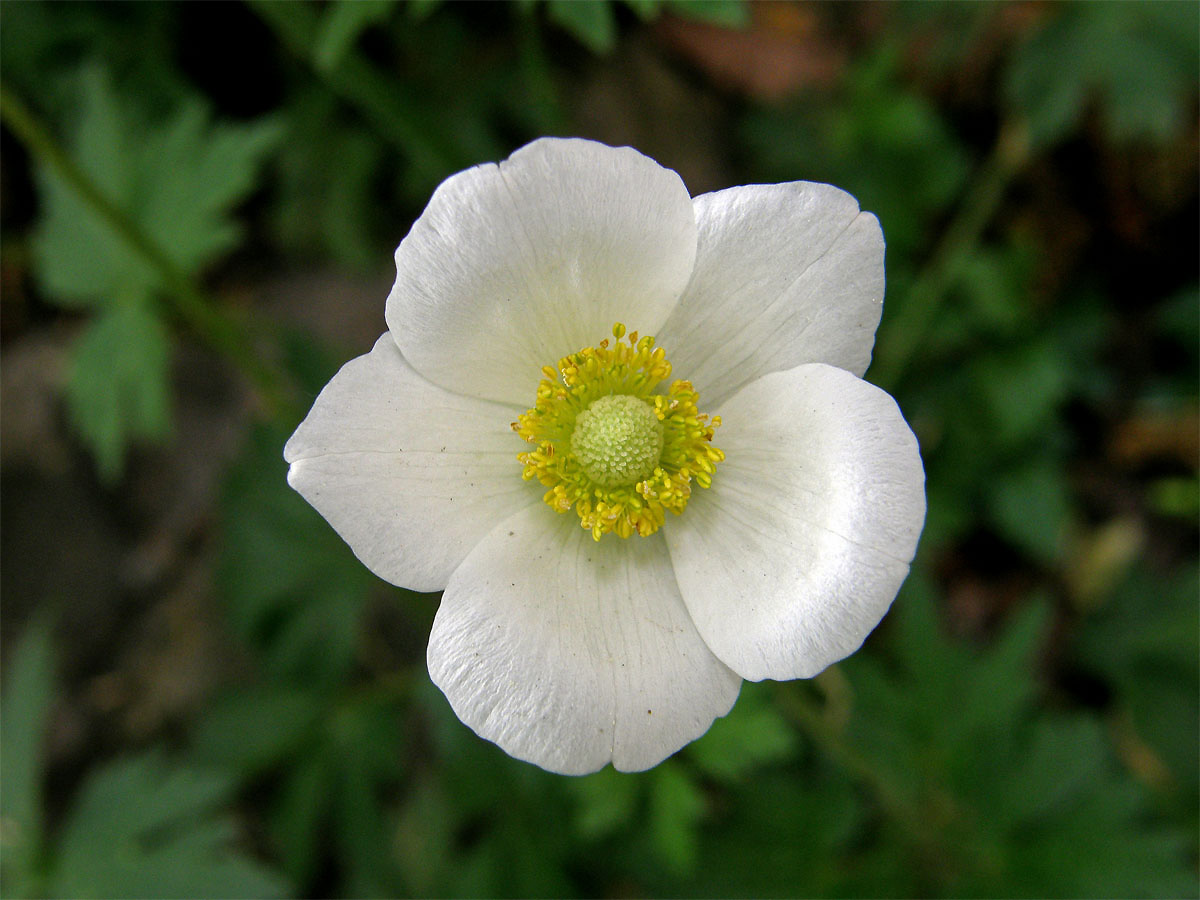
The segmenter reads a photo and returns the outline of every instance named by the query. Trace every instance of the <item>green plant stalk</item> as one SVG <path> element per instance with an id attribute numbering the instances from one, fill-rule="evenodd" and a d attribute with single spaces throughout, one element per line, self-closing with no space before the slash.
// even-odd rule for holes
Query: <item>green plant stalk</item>
<path id="1" fill-rule="evenodd" d="M 369 64 L 354 54 L 348 54 L 334 69 L 326 70 L 317 63 L 314 49 L 320 23 L 315 5 L 304 2 L 282 2 L 278 0 L 249 0 L 249 5 L 283 45 L 335 94 L 352 106 L 378 135 L 399 150 L 422 177 L 436 184 L 448 173 L 467 166 L 471 160 L 461 160 L 453 148 L 444 146 L 430 135 L 421 122 L 421 116 L 402 85 L 385 79 Z"/>
<path id="2" fill-rule="evenodd" d="M 880 801 L 880 805 L 894 817 L 903 821 L 916 818 L 908 814 L 908 802 L 882 775 L 874 770 L 866 760 L 859 756 L 843 742 L 837 731 L 813 705 L 794 687 L 777 691 L 776 699 L 782 712 L 800 728 L 825 755 L 858 780 L 868 785 Z"/>
<path id="3" fill-rule="evenodd" d="M 240 323 L 222 311 L 198 289 L 192 280 L 138 224 L 108 198 L 64 150 L 24 102 L 4 85 L 0 83 L 0 118 L 33 156 L 51 169 L 132 249 L 160 275 L 164 286 L 168 310 L 205 343 L 235 364 L 251 380 L 273 413 L 291 412 L 296 403 L 290 397 L 286 378 L 259 355 L 247 338 Z"/>
<path id="4" fill-rule="evenodd" d="M 1007 120 L 1002 125 L 993 148 L 961 202 L 933 255 L 914 281 L 905 300 L 905 316 L 902 324 L 880 346 L 871 370 L 871 380 L 889 389 L 894 388 L 904 375 L 925 338 L 947 293 L 958 276 L 963 262 L 975 251 L 983 232 L 992 219 L 1012 180 L 1028 161 L 1031 154 L 1031 144 L 1024 121 Z"/>
<path id="5" fill-rule="evenodd" d="M 806 698 L 801 686 L 781 684 L 775 695 L 779 710 L 800 729 L 820 752 L 862 786 L 876 799 L 883 814 L 897 824 L 913 843 L 927 851 L 935 858 L 947 858 L 945 836 L 913 797 L 909 797 L 844 740 L 839 729 Z M 948 797 L 941 797 L 939 805 L 945 812 L 954 806 Z"/>

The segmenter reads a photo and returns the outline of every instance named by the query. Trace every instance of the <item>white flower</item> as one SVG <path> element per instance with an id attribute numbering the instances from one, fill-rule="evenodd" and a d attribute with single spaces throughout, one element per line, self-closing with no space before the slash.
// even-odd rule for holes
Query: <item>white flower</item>
<path id="1" fill-rule="evenodd" d="M 477 166 L 445 180 L 396 252 L 397 279 L 386 304 L 387 331 L 371 352 L 343 366 L 286 446 L 290 483 L 327 519 L 371 570 L 391 583 L 420 591 L 445 589 L 427 648 L 429 671 L 462 721 L 515 757 L 561 773 L 647 769 L 701 735 L 733 705 L 742 680 L 808 678 L 857 649 L 888 609 L 909 568 L 925 513 L 924 476 L 915 439 L 890 396 L 863 380 L 882 308 L 884 243 L 877 220 L 839 188 L 808 182 L 744 186 L 691 198 L 677 175 L 637 152 L 582 140 L 542 139 L 497 165 Z"/>

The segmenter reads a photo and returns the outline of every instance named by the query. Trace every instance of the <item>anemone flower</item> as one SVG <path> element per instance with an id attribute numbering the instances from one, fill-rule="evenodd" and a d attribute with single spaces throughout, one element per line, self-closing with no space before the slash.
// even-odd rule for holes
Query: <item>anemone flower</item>
<path id="1" fill-rule="evenodd" d="M 885 614 L 908 571 L 925 515 L 924 475 L 916 441 L 891 396 L 863 380 L 882 310 L 884 243 L 878 222 L 840 188 L 809 182 L 740 186 L 691 198 L 678 175 L 634 150 L 575 139 L 540 139 L 500 163 L 470 168 L 444 181 L 396 251 L 397 278 L 386 303 L 387 330 L 369 353 L 348 362 L 326 386 L 285 448 L 289 482 L 327 519 L 369 569 L 388 582 L 419 591 L 444 590 L 428 645 L 428 670 L 463 723 L 513 756 L 560 773 L 647 769 L 698 737 L 732 708 L 742 680 L 806 678 L 854 651 Z"/>

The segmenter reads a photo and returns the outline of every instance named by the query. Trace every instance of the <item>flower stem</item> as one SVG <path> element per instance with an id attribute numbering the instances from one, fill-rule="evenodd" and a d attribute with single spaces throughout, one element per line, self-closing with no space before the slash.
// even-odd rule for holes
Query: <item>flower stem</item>
<path id="1" fill-rule="evenodd" d="M 326 87 L 351 106 L 378 135 L 398 149 L 421 178 L 435 184 L 449 173 L 470 163 L 439 139 L 430 127 L 435 123 L 422 121 L 424 113 L 410 92 L 399 81 L 384 79 L 368 62 L 350 53 L 334 68 L 322 67 L 315 59 L 314 48 L 321 25 L 316 7 L 307 3 L 283 2 L 279 0 L 249 0 L 249 5 L 287 50 L 309 68 Z"/>
<path id="2" fill-rule="evenodd" d="M 975 250 L 980 238 L 996 211 L 1011 181 L 1030 158 L 1031 146 L 1026 126 L 1023 121 L 1011 119 L 1003 122 L 993 148 L 961 202 L 932 256 L 913 282 L 904 301 L 904 312 L 884 343 L 880 344 L 871 372 L 871 380 L 888 389 L 894 388 L 905 374 L 917 350 L 923 342 L 947 293 L 959 275 L 962 264 Z"/>
<path id="3" fill-rule="evenodd" d="M 788 684 L 780 686 L 775 698 L 781 712 L 797 726 L 823 755 L 867 790 L 876 800 L 885 816 L 897 824 L 914 844 L 932 852 L 936 857 L 941 855 L 945 842 L 936 820 L 952 817 L 953 804 L 948 797 L 937 797 L 937 803 L 930 804 L 927 797 L 924 807 L 936 806 L 941 812 L 941 816 L 933 816 L 895 784 L 867 758 L 860 754 L 845 740 L 837 723 L 811 702 L 804 686 Z M 827 670 L 818 680 L 828 680 L 832 673 Z"/>
<path id="4" fill-rule="evenodd" d="M 906 804 L 898 791 L 862 757 L 853 751 L 842 739 L 838 731 L 799 689 L 789 685 L 787 689 L 779 690 L 777 697 L 782 712 L 797 725 L 820 750 L 826 756 L 857 779 L 867 784 L 880 801 L 881 806 L 897 818 L 906 819 Z"/>
<path id="5" fill-rule="evenodd" d="M 65 182 L 79 197 L 112 231 L 157 272 L 165 289 L 165 302 L 169 311 L 206 344 L 232 362 L 250 379 L 273 413 L 291 412 L 295 405 L 282 372 L 268 364 L 245 335 L 242 323 L 224 312 L 197 287 L 192 279 L 130 216 L 107 197 L 59 144 L 46 127 L 21 99 L 0 83 L 0 118 L 33 156 Z"/>

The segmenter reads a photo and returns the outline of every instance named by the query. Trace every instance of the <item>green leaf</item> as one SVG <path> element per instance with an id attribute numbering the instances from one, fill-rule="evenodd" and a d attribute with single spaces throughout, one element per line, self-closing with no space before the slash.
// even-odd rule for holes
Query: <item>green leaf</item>
<path id="1" fill-rule="evenodd" d="M 1012 616 L 990 646 L 978 653 L 942 635 L 934 614 L 932 584 L 918 577 L 912 587 L 907 584 L 889 619 L 896 665 L 885 667 L 861 653 L 838 666 L 848 678 L 855 702 L 845 741 L 869 766 L 872 784 L 887 784 L 892 805 L 901 807 L 895 834 L 872 851 L 903 879 L 922 871 L 931 881 L 904 888 L 905 893 L 962 896 L 1177 896 L 1195 885 L 1180 834 L 1151 821 L 1148 794 L 1117 766 L 1095 717 L 1044 710 L 1037 703 L 1033 656 L 1048 632 L 1045 604 L 1036 603 Z M 940 859 L 933 869 L 924 869 L 921 859 Z M 909 849 L 893 859 L 894 850 L 907 844 Z M 858 893 L 871 887 L 852 881 Z"/>
<path id="2" fill-rule="evenodd" d="M 144 288 L 152 277 L 142 260 L 52 169 L 40 168 L 42 212 L 32 235 L 34 269 L 49 298 L 68 306 L 102 305 L 113 301 L 114 296 Z M 121 205 L 129 201 L 135 176 L 131 147 L 140 137 L 118 106 L 106 70 L 95 66 L 82 68 L 78 80 L 80 118 L 70 141 L 70 151 L 76 163 L 106 197 Z"/>
<path id="3" fill-rule="evenodd" d="M 144 298 L 131 298 L 102 310 L 88 325 L 75 345 L 67 388 L 68 409 L 72 423 L 94 455 L 101 478 L 110 481 L 120 474 L 127 446 L 136 439 L 161 439 L 170 428 L 169 339 L 164 327 Z"/>
<path id="4" fill-rule="evenodd" d="M 308 884 L 323 860 L 320 844 L 321 830 L 333 798 L 333 765 L 324 748 L 318 748 L 316 752 L 303 756 L 286 770 L 283 782 L 275 801 L 271 816 L 272 832 L 282 857 L 282 866 L 294 884 L 302 887 Z"/>
<path id="5" fill-rule="evenodd" d="M 456 816 L 448 799 L 437 780 L 431 777 L 421 777 L 405 799 L 392 841 L 399 863 L 403 868 L 405 879 L 414 895 L 428 897 L 437 894 L 437 876 L 448 868 L 453 855 L 455 841 L 454 830 Z"/>
<path id="6" fill-rule="evenodd" d="M 1001 891 L 1040 896 L 1117 896 L 1162 897 L 1195 895 L 1195 879 L 1185 860 L 1185 844 L 1180 835 L 1148 821 L 1146 798 L 1140 787 L 1117 772 L 1098 724 L 1079 717 L 1039 722 L 1028 742 L 1018 748 L 998 786 L 999 803 L 985 812 L 988 828 L 1003 832 L 1003 866 L 997 875 L 981 874 L 974 892 L 993 896 Z"/>
<path id="7" fill-rule="evenodd" d="M 1156 514 L 1164 516 L 1173 516 L 1190 523 L 1200 518 L 1200 478 L 1193 477 L 1170 477 L 1157 479 L 1149 486 L 1147 500 L 1149 506 Z"/>
<path id="8" fill-rule="evenodd" d="M 1139 737 L 1147 742 L 1170 772 L 1183 804 L 1195 811 L 1200 792 L 1200 738 L 1194 725 L 1200 717 L 1200 611 L 1195 600 L 1200 590 L 1200 570 L 1191 564 L 1169 574 L 1153 573 L 1145 564 L 1138 564 L 1102 605 L 1085 619 L 1076 639 L 1075 653 L 1088 670 L 1107 679 L 1115 687 L 1117 703 L 1126 710 Z"/>
<path id="9" fill-rule="evenodd" d="M 37 890 L 39 856 L 43 839 L 42 750 L 52 698 L 55 662 L 51 627 L 48 619 L 38 618 L 29 624 L 11 654 L 5 673 L 3 696 L 0 700 L 0 744 L 4 762 L 0 769 L 0 820 L 4 822 L 0 837 L 0 881 L 3 895 L 8 897 L 33 895 Z"/>
<path id="10" fill-rule="evenodd" d="M 651 837 L 660 859 L 671 871 L 688 872 L 696 866 L 698 852 L 698 827 L 706 809 L 705 799 L 699 788 L 679 765 L 669 761 L 661 764 L 653 771 L 650 794 L 649 823 Z"/>
<path id="11" fill-rule="evenodd" d="M 1061 25 L 1046 28 L 1017 50 L 1007 76 L 1006 88 L 1009 101 L 1027 116 L 1033 140 L 1043 144 L 1052 143 L 1070 131 L 1081 117 L 1088 90 L 1078 58 L 1088 56 L 1086 42 L 1081 48 L 1068 29 L 1065 36 Z M 1061 62 L 1065 58 L 1073 61 L 1069 75 L 1065 72 Z"/>
<path id="12" fill-rule="evenodd" d="M 859 865 L 852 846 L 863 824 L 863 805 L 850 783 L 807 770 L 789 769 L 759 773 L 741 790 L 733 791 L 720 802 L 728 808 L 713 825 L 702 830 L 697 870 L 683 887 L 676 878 L 664 878 L 659 895 L 711 897 L 833 897 L 849 895 L 839 881 L 842 867 Z M 867 895 L 886 895 L 879 887 Z"/>
<path id="13" fill-rule="evenodd" d="M 67 817 L 52 878 L 51 893 L 57 896 L 92 897 L 220 897 L 279 896 L 288 892 L 278 877 L 234 849 L 235 831 L 219 809 L 228 797 L 231 785 L 227 777 L 168 763 L 156 753 L 110 763 L 89 776 Z"/>
<path id="14" fill-rule="evenodd" d="M 643 21 L 652 21 L 658 18 L 661 13 L 661 9 L 663 5 L 663 0 L 624 0 L 625 6 L 630 9 Z"/>
<path id="15" fill-rule="evenodd" d="M 376 183 L 385 148 L 356 121 L 344 121 L 336 100 L 328 91 L 315 88 L 297 92 L 286 108 L 286 140 L 275 167 L 276 181 L 271 223 L 278 238 L 291 253 L 303 256 L 331 255 L 341 263 L 374 274 L 385 251 L 376 235 L 379 207 Z"/>
<path id="16" fill-rule="evenodd" d="M 1149 3 L 1081 3 L 1049 8 L 1052 20 L 1017 50 L 1006 78 L 1007 100 L 1027 116 L 1033 140 L 1045 145 L 1061 139 L 1078 124 L 1090 99 L 1102 101 L 1110 135 L 1118 140 L 1141 137 L 1165 141 L 1188 126 L 1197 65 L 1194 36 L 1200 25 L 1195 4 Z"/>
<path id="17" fill-rule="evenodd" d="M 994 475 L 987 486 L 989 514 L 999 533 L 1040 563 L 1053 564 L 1061 558 L 1072 506 L 1063 468 L 1056 460 L 1035 458 L 1017 468 Z"/>
<path id="18" fill-rule="evenodd" d="M 241 637 L 264 654 L 269 671 L 280 678 L 311 687 L 328 687 L 343 683 L 353 661 L 362 609 L 374 580 L 332 528 L 286 484 L 286 467 L 281 454 L 287 434 L 281 430 L 262 428 L 253 433 L 247 452 L 230 473 L 222 500 L 223 534 L 217 577 L 234 625 Z"/>
<path id="19" fill-rule="evenodd" d="M 251 776 L 282 761 L 312 735 L 323 707 L 320 697 L 308 691 L 270 683 L 239 688 L 214 701 L 203 714 L 192 735 L 192 757 L 204 764 L 225 769 L 243 778 Z"/>
<path id="20" fill-rule="evenodd" d="M 746 28 L 750 23 L 750 11 L 744 0 L 667 0 L 667 5 L 670 11 L 682 17 L 722 27 L 737 29 Z"/>
<path id="21" fill-rule="evenodd" d="M 601 771 L 567 782 L 568 789 L 575 795 L 579 804 L 575 816 L 575 827 L 583 838 L 588 839 L 604 836 L 628 825 L 635 814 L 640 793 L 638 789 L 639 783 L 635 777 L 607 767 Z"/>
<path id="22" fill-rule="evenodd" d="M 132 158 L 139 174 L 127 203 L 145 232 L 187 273 L 197 273 L 231 249 L 241 237 L 240 227 L 228 215 L 235 205 L 253 190 L 261 164 L 278 144 L 282 129 L 271 119 L 244 125 L 213 123 L 204 107 L 196 101 L 180 106 L 167 120 L 147 130 Z"/>
<path id="23" fill-rule="evenodd" d="M 990 825 L 1002 829 L 1020 830 L 1059 813 L 1072 797 L 1086 790 L 1104 775 L 1107 753 L 1099 727 L 1093 720 L 1073 717 L 1060 722 L 1044 721 L 1037 724 L 1018 764 L 1004 772 L 995 792 L 997 799 Z"/>
<path id="24" fill-rule="evenodd" d="M 34 269 L 49 298 L 66 306 L 95 308 L 99 315 L 88 326 L 75 351 L 66 397 L 72 422 L 95 457 L 102 478 L 111 481 L 120 473 L 127 446 L 135 439 L 160 439 L 169 426 L 168 338 L 154 305 L 157 293 L 170 289 L 168 273 L 157 270 L 135 248 L 135 238 L 118 230 L 79 197 L 73 187 L 48 168 L 41 171 L 43 211 L 32 236 Z M 87 64 L 77 74 L 79 121 L 68 141 L 68 153 L 101 194 L 184 273 L 195 273 L 235 245 L 240 233 L 228 212 L 252 188 L 258 167 L 278 139 L 278 128 L 267 121 L 245 126 L 210 125 L 208 115 L 197 101 L 183 104 L 161 122 L 150 124 L 114 91 L 104 68 Z"/>
<path id="25" fill-rule="evenodd" d="M 1014 338 L 1022 328 L 1028 329 L 1031 324 L 1029 300 L 1035 256 L 1029 246 L 1009 245 L 1002 247 L 982 247 L 962 260 L 956 269 L 954 294 L 961 304 L 967 341 L 978 341 L 981 336 Z M 941 334 L 935 332 L 930 339 L 944 340 Z M 944 323 L 939 326 L 939 332 L 946 328 Z"/>
<path id="26" fill-rule="evenodd" d="M 339 855 L 346 870 L 346 892 L 354 896 L 380 895 L 389 896 L 396 892 L 398 877 L 390 850 L 389 811 L 384 808 L 384 798 L 401 774 L 403 761 L 401 735 L 395 704 L 385 698 L 367 698 L 340 708 L 330 723 L 329 748 L 337 762 L 333 800 L 333 830 L 340 849 Z"/>
<path id="27" fill-rule="evenodd" d="M 946 637 L 936 614 L 934 587 L 917 572 L 905 584 L 890 614 L 897 671 L 886 670 L 869 657 L 854 657 L 839 666 L 850 678 L 857 700 L 851 731 L 897 785 L 914 785 L 933 772 L 956 783 L 971 783 L 971 770 L 980 754 L 997 750 L 1009 730 L 1029 712 L 1035 692 L 1031 664 L 1045 625 L 1046 610 L 1037 602 L 1015 614 L 991 646 L 976 652 Z"/>
<path id="28" fill-rule="evenodd" d="M 350 745 L 342 748 L 349 758 L 338 770 L 333 796 L 334 830 L 339 847 L 339 856 L 347 870 L 345 876 L 347 893 L 353 896 L 389 896 L 395 892 L 392 886 L 397 878 L 389 849 L 388 823 L 382 800 L 379 780 L 369 766 L 355 758 L 357 747 Z"/>
<path id="29" fill-rule="evenodd" d="M 798 748 L 797 734 L 770 703 L 764 686 L 746 682 L 737 703 L 728 715 L 716 720 L 705 735 L 687 748 L 687 754 L 700 770 L 713 778 L 735 783 L 762 765 L 781 762 L 793 757 Z"/>
<path id="30" fill-rule="evenodd" d="M 423 196 L 451 172 L 484 159 L 499 157 L 502 151 L 473 157 L 475 140 L 481 130 L 474 115 L 460 115 L 460 102 L 475 96 L 479 82 L 468 83 L 471 90 L 440 88 L 442 80 L 459 85 L 466 62 L 438 40 L 431 42 L 426 29 L 440 24 L 437 16 L 418 29 L 409 29 L 413 34 L 393 36 L 412 40 L 412 50 L 405 56 L 418 65 L 429 59 L 451 60 L 454 67 L 445 79 L 399 79 L 355 55 L 346 56 L 335 70 L 325 73 L 329 88 L 352 105 L 369 124 L 376 137 L 383 137 L 403 154 L 405 186 L 409 192 Z M 314 4 L 251 0 L 250 7 L 290 51 L 305 61 L 311 60 L 319 26 L 319 8 Z M 431 45 L 442 47 L 436 57 L 427 52 Z M 488 80 L 496 74 L 489 69 Z M 329 165 L 337 166 L 334 156 Z"/>
<path id="31" fill-rule="evenodd" d="M 547 7 L 550 19 L 570 33 L 596 54 L 605 55 L 615 48 L 617 33 L 617 23 L 609 0 L 548 0 Z"/>
<path id="32" fill-rule="evenodd" d="M 800 178 L 831 183 L 851 192 L 863 207 L 877 215 L 888 241 L 889 260 L 925 251 L 931 228 L 960 192 L 970 171 L 969 155 L 954 130 L 929 98 L 912 90 L 901 75 L 903 54 L 894 42 L 887 42 L 850 68 L 843 87 L 831 102 L 814 108 L 812 100 L 802 99 L 785 108 L 759 106 L 748 111 L 742 129 L 755 179 L 785 182 Z M 884 326 L 905 308 L 902 304 L 891 307 Z M 896 290 L 889 279 L 889 292 Z"/>
<path id="33" fill-rule="evenodd" d="M 1154 324 L 1157 332 L 1192 355 L 1193 366 L 1200 340 L 1200 285 L 1193 284 L 1179 291 L 1165 300 L 1156 312 L 1154 318 Z"/>
<path id="34" fill-rule="evenodd" d="M 1022 720 L 1036 703 L 1038 686 L 1035 673 L 1038 652 L 1043 644 L 1051 617 L 1048 598 L 1035 594 L 1028 599 L 1026 607 L 1013 611 L 990 647 L 971 663 L 962 690 L 963 705 L 956 717 L 955 728 L 964 730 L 977 729 L 987 742 L 994 739 L 991 729 L 1005 731 L 1010 723 Z"/>
<path id="35" fill-rule="evenodd" d="M 81 69 L 78 81 L 80 119 L 67 144 L 70 155 L 106 198 L 129 216 L 162 251 L 186 272 L 195 272 L 229 249 L 238 239 L 238 230 L 227 214 L 253 187 L 258 167 L 279 140 L 279 127 L 267 121 L 246 125 L 212 125 L 199 102 L 186 103 L 161 122 L 149 124 L 114 92 L 105 69 L 90 65 Z M 66 305 L 105 306 L 124 296 L 145 294 L 160 287 L 162 273 L 156 272 L 52 171 L 42 170 L 43 210 L 33 236 L 35 271 L 51 298 Z"/>
<path id="36" fill-rule="evenodd" d="M 991 439 L 999 444 L 1009 446 L 1034 437 L 1050 420 L 1069 392 L 1070 374 L 1064 353 L 1053 337 L 1023 343 L 981 359 L 973 373 L 973 381 L 992 426 Z"/>
<path id="37" fill-rule="evenodd" d="M 385 896 L 397 894 L 400 882 L 393 863 L 392 842 L 399 839 L 391 829 L 390 799 L 402 771 L 404 750 L 396 701 L 355 688 L 320 705 L 315 698 L 302 698 L 277 685 L 260 688 L 259 714 L 270 724 L 278 712 L 292 720 L 282 722 L 290 736 L 270 747 L 282 777 L 275 795 L 270 818 L 271 832 L 285 868 L 295 884 L 303 888 L 331 860 L 336 860 L 343 880 L 342 893 L 357 896 Z M 248 726 L 248 739 L 253 740 L 262 727 Z M 225 720 L 235 726 L 242 716 Z M 240 751 L 233 749 L 235 766 Z M 249 700 L 245 705 L 247 713 L 253 707 Z"/>
<path id="38" fill-rule="evenodd" d="M 314 58 L 317 68 L 322 71 L 329 71 L 337 67 L 362 32 L 372 25 L 386 20 L 399 0 L 335 0 L 326 10 L 322 18 L 314 49 Z"/>

